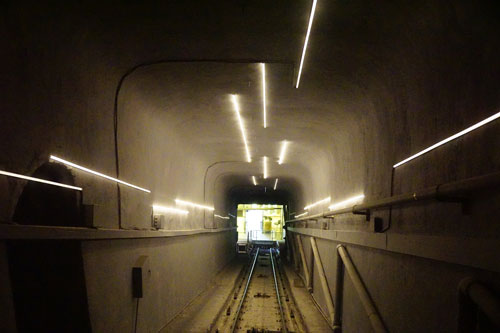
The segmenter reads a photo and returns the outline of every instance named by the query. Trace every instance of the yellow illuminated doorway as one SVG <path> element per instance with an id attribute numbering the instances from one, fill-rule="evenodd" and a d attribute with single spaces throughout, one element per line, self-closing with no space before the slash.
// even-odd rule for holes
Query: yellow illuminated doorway
<path id="1" fill-rule="evenodd" d="M 237 222 L 238 240 L 245 240 L 249 239 L 258 240 L 283 240 L 283 223 L 284 219 L 283 210 L 283 205 L 265 204 L 239 204 L 237 207 Z"/>

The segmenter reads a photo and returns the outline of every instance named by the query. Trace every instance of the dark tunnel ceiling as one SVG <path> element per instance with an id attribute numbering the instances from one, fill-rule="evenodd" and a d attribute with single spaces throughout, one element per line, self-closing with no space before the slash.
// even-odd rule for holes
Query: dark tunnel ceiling
<path id="1" fill-rule="evenodd" d="M 290 191 L 301 190 L 307 186 L 313 187 L 333 173 L 331 167 L 337 163 L 366 162 L 355 157 L 345 160 L 354 150 L 361 156 L 367 155 L 367 150 L 394 147 L 393 140 L 406 147 L 411 145 L 406 128 L 395 124 L 407 124 L 405 111 L 413 107 L 420 114 L 434 114 L 432 97 L 437 85 L 442 92 L 455 91 L 455 86 L 468 87 L 491 68 L 485 68 L 472 45 L 491 45 L 493 55 L 498 49 L 498 13 L 495 2 L 469 3 L 451 3 L 444 1 L 392 2 L 370 1 L 319 1 L 299 90 L 294 88 L 312 1 L 293 2 L 279 1 L 242 1 L 150 2 L 118 1 L 107 3 L 60 3 L 62 18 L 55 4 L 49 14 L 43 4 L 11 14 L 15 17 L 23 17 L 38 34 L 32 35 L 21 27 L 15 31 L 20 40 L 44 50 L 61 42 L 90 50 L 85 56 L 102 58 L 119 77 L 138 64 L 165 59 L 171 62 L 139 68 L 126 79 L 119 100 L 119 120 L 129 112 L 160 113 L 165 125 L 191 146 L 191 152 L 197 155 L 203 165 L 226 160 L 245 161 L 245 153 L 229 94 L 239 94 L 253 162 L 250 166 L 238 162 L 221 171 L 247 175 L 231 185 L 236 187 L 250 184 L 250 175 L 262 175 L 261 156 L 270 157 L 270 187 L 275 177 L 295 180 L 281 183 Z M 263 130 L 259 62 L 267 62 L 268 129 Z M 406 92 L 413 89 L 419 95 L 431 95 L 429 105 L 415 107 Z M 279 167 L 276 162 L 282 139 L 291 141 L 285 163 Z M 391 156 L 382 167 L 391 170 L 391 164 L 407 156 Z M 435 73 L 443 73 L 446 79 L 435 83 Z M 372 144 L 365 142 L 369 136 L 378 140 Z M 479 10 L 482 15 L 467 15 Z M 425 87 L 424 92 L 415 88 Z"/>
<path id="2" fill-rule="evenodd" d="M 276 177 L 292 177 L 298 174 L 307 175 L 307 164 L 328 152 L 321 150 L 323 142 L 332 130 L 339 132 L 334 123 L 314 121 L 319 112 L 325 111 L 333 100 L 324 98 L 321 103 L 308 106 L 307 98 L 297 95 L 291 81 L 293 70 L 291 65 L 267 64 L 267 117 L 268 128 L 263 128 L 261 89 L 261 76 L 258 64 L 184 63 L 168 63 L 149 67 L 134 74 L 124 86 L 119 110 L 123 113 L 139 111 L 153 113 L 158 112 L 162 114 L 162 122 L 185 142 L 189 143 L 189 150 L 199 156 L 203 156 L 209 164 L 223 160 L 246 161 L 246 156 L 244 146 L 234 109 L 230 99 L 230 94 L 237 94 L 246 131 L 252 163 L 248 165 L 236 163 L 232 166 L 235 173 L 246 170 L 245 184 L 250 181 L 249 175 L 255 175 L 261 184 L 271 186 Z M 289 144 L 283 165 L 277 163 L 283 140 L 287 140 Z M 269 179 L 263 180 L 263 156 L 268 156 Z M 336 124 L 343 117 L 339 113 Z M 314 126 L 314 133 L 309 131 Z"/>
<path id="3" fill-rule="evenodd" d="M 195 7 L 176 4 L 174 12 L 191 19 L 183 20 L 167 15 L 164 19 L 169 22 L 167 32 L 189 44 L 194 43 L 207 33 L 211 35 L 206 41 L 200 42 L 202 49 L 195 57 L 186 48 L 174 53 L 177 60 L 189 59 L 195 61 L 166 63 L 141 68 L 128 78 L 121 95 L 121 108 L 130 110 L 149 109 L 164 112 L 168 126 L 192 145 L 192 151 L 204 157 L 207 164 L 225 160 L 245 160 L 245 151 L 229 94 L 238 94 L 253 163 L 250 168 L 234 165 L 233 173 L 249 172 L 236 186 L 249 184 L 251 175 L 262 177 L 262 156 L 269 156 L 270 179 L 260 182 L 269 187 L 276 177 L 300 177 L 303 184 L 310 182 L 316 171 L 329 172 L 327 165 L 336 163 L 335 153 L 358 142 L 369 122 L 376 120 L 381 121 L 399 115 L 370 115 L 378 98 L 370 98 L 370 94 L 379 93 L 378 86 L 390 88 L 397 84 L 394 73 L 404 68 L 407 75 L 417 74 L 420 52 L 436 53 L 430 68 L 452 68 L 456 65 L 445 55 L 460 46 L 449 41 L 447 32 L 450 27 L 460 31 L 470 22 L 462 21 L 461 12 L 468 8 L 458 6 L 445 24 L 429 15 L 427 6 L 419 3 L 400 5 L 361 1 L 340 2 L 319 1 L 302 78 L 300 90 L 294 87 L 311 5 L 308 1 L 291 5 L 287 2 L 242 1 L 237 4 L 219 3 L 215 7 L 205 4 Z M 262 125 L 261 75 L 258 62 L 267 62 L 267 130 Z M 290 141 L 285 165 L 277 166 L 281 140 Z M 133 43 L 155 24 L 147 25 L 127 36 L 126 44 Z M 447 10 L 446 5 L 436 5 L 437 10 Z M 146 43 L 151 38 L 146 38 L 138 44 Z M 198 62 L 207 58 L 215 61 Z M 286 190 L 297 191 L 296 186 Z"/>
<path id="4" fill-rule="evenodd" d="M 250 175 L 257 176 L 260 184 L 271 186 L 275 178 L 299 177 L 302 183 L 312 183 L 311 167 L 318 169 L 331 162 L 331 147 L 339 136 L 347 137 L 358 130 L 359 115 L 366 107 L 358 87 L 348 80 L 341 82 L 332 90 L 331 77 L 323 72 L 324 63 L 315 64 L 315 59 L 308 55 L 303 72 L 301 89 L 295 89 L 294 85 L 297 75 L 297 63 L 300 59 L 311 6 L 307 3 L 291 6 L 285 2 L 275 2 L 272 6 L 263 2 L 242 2 L 240 6 L 224 6 L 225 10 L 216 14 L 219 20 L 216 39 L 211 38 L 213 49 L 227 38 L 231 41 L 231 34 L 237 34 L 244 42 L 229 43 L 222 58 L 207 57 L 215 61 L 199 61 L 195 58 L 188 62 L 182 62 L 183 57 L 176 56 L 181 62 L 169 62 L 141 67 L 126 79 L 120 95 L 119 112 L 150 110 L 164 112 L 164 123 L 192 146 L 192 151 L 205 159 L 207 164 L 227 160 L 245 160 L 244 146 L 229 94 L 238 94 L 253 164 L 249 167 L 238 164 L 233 165 L 233 173 L 248 172 L 240 185 L 250 182 Z M 331 32 L 331 27 L 326 31 L 321 26 L 332 9 L 325 3 L 319 3 L 309 49 L 310 55 L 329 48 L 325 42 Z M 207 22 L 202 20 L 189 25 L 174 20 L 167 25 L 188 42 L 197 25 L 204 25 L 198 33 L 214 27 L 209 14 Z M 266 71 L 267 99 L 267 130 L 262 125 L 261 73 L 259 69 L 259 61 L 267 63 Z M 278 167 L 277 163 L 282 140 L 290 141 L 284 165 Z M 269 180 L 262 180 L 262 156 L 269 157 Z M 188 16 L 197 15 L 199 8 L 183 9 Z M 236 49 L 250 42 L 242 53 Z M 285 188 L 290 191 L 301 191 L 298 187 Z M 238 22 L 233 21 L 231 12 L 238 17 Z M 127 41 L 133 44 L 134 34 Z M 280 182 L 280 187 L 288 183 Z"/>

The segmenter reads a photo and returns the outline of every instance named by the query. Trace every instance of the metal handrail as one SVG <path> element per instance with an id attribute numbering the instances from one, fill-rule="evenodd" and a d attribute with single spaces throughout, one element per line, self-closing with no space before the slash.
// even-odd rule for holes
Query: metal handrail
<path id="1" fill-rule="evenodd" d="M 500 330 L 500 298 L 490 291 L 487 287 L 477 280 L 469 277 L 462 280 L 459 285 L 460 296 L 459 299 L 461 310 L 468 302 L 472 302 L 477 308 L 481 310 L 496 328 Z M 467 324 L 469 325 L 459 324 L 459 332 L 467 332 L 472 330 L 476 323 L 469 323 Z M 465 319 L 461 318 L 463 314 L 459 314 L 459 319 Z M 473 313 L 472 316 L 476 317 Z M 470 311 L 464 311 L 470 313 Z"/>
<path id="2" fill-rule="evenodd" d="M 301 218 L 286 221 L 285 224 L 305 221 L 317 218 L 325 218 L 348 213 L 353 213 L 353 214 L 395 206 L 412 203 L 417 201 L 430 200 L 455 201 L 465 201 L 464 196 L 474 191 L 481 189 L 498 187 L 500 184 L 500 172 L 496 172 L 490 174 L 469 178 L 462 180 L 434 186 L 413 192 L 377 199 L 361 204 L 346 208 L 338 209 Z"/>
<path id="3" fill-rule="evenodd" d="M 334 328 L 334 332 L 341 332 L 342 330 L 341 316 L 343 285 L 343 268 L 344 266 L 356 290 L 373 328 L 375 332 L 380 333 L 388 332 L 384 325 L 375 305 L 362 281 L 360 276 L 355 267 L 345 247 L 341 244 L 337 246 L 337 275 L 336 279 L 337 283 L 335 290 L 335 299 Z"/>

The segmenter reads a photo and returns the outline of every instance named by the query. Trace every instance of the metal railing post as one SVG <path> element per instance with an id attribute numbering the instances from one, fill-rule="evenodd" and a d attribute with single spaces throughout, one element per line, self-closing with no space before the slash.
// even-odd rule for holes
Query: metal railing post
<path id="1" fill-rule="evenodd" d="M 289 238 L 290 243 L 293 257 L 295 271 L 297 271 L 298 272 L 300 268 L 300 262 L 298 250 L 298 246 L 296 243 L 296 238 L 293 236 L 295 235 L 294 233 L 287 231 L 288 232 L 289 232 L 290 237 Z"/>
<path id="2" fill-rule="evenodd" d="M 363 283 L 359 274 L 354 266 L 350 257 L 343 245 L 338 245 L 337 250 L 342 259 L 345 268 L 357 292 L 363 306 L 367 314 L 370 321 L 375 332 L 387 332 L 387 331 L 382 321 L 380 316 L 377 311 L 375 306 Z"/>
<path id="3" fill-rule="evenodd" d="M 461 302 L 460 307 L 463 308 L 466 301 L 472 302 L 477 308 L 483 312 L 490 321 L 496 328 L 500 329 L 500 299 L 478 281 L 471 278 L 466 278 L 459 284 L 459 289 L 461 297 Z M 467 327 L 459 327 L 460 332 L 467 331 Z M 469 328 L 473 328 L 474 324 L 473 320 Z M 458 318 L 463 321 L 466 318 Z M 462 326 L 464 326 L 462 322 Z"/>
<path id="4" fill-rule="evenodd" d="M 315 238 L 311 236 L 310 241 L 314 256 L 314 260 L 316 264 L 318 271 L 323 291 L 327 305 L 331 323 L 334 319 L 334 311 L 335 313 L 334 305 L 332 301 L 330 289 L 328 285 L 327 279 L 324 271 L 320 255 L 317 246 Z"/>
<path id="5" fill-rule="evenodd" d="M 338 247 L 343 246 L 338 244 L 336 254 L 336 279 L 335 288 L 334 305 L 335 307 L 333 325 L 333 333 L 340 333 L 342 330 L 342 319 L 343 285 L 343 281 L 344 271 L 342 259 L 338 251 Z"/>
<path id="6" fill-rule="evenodd" d="M 309 268 L 306 259 L 305 254 L 301 240 L 301 238 L 299 234 L 296 235 L 296 236 L 300 254 L 303 265 L 304 272 L 306 283 L 306 288 L 310 291 L 312 290 L 311 285 Z"/>

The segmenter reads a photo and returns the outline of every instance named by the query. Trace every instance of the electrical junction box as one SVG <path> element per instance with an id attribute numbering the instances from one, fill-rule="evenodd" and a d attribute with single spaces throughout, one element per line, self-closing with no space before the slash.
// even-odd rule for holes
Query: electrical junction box
<path id="1" fill-rule="evenodd" d="M 146 274 L 150 274 L 150 270 L 147 266 L 147 262 L 148 256 L 140 256 L 132 269 L 132 293 L 134 298 L 142 298 L 144 293 L 144 283 L 146 279 Z"/>
<path id="2" fill-rule="evenodd" d="M 157 230 L 159 229 L 163 229 L 165 225 L 165 219 L 164 215 L 156 214 L 154 214 L 152 218 L 152 227 Z"/>

